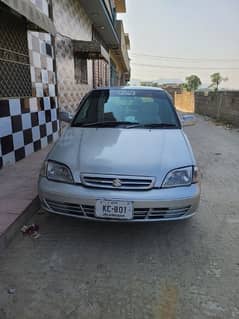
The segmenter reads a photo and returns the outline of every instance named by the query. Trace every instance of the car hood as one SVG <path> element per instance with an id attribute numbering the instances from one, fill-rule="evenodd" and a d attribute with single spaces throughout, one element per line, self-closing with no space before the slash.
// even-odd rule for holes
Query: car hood
<path id="1" fill-rule="evenodd" d="M 161 184 L 166 174 L 171 170 L 177 168 L 196 164 L 190 146 L 190 145 L 183 131 L 179 129 L 132 129 L 110 128 L 79 128 L 69 127 L 58 141 L 48 156 L 48 159 L 54 160 L 66 164 L 71 170 L 75 181 L 80 182 L 80 173 L 103 174 L 113 174 L 137 176 L 149 176 L 156 177 L 157 184 Z"/>

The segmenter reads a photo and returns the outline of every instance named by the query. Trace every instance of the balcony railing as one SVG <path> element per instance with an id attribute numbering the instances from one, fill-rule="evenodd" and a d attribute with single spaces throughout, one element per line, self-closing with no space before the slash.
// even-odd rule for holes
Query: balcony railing
<path id="1" fill-rule="evenodd" d="M 125 69 L 125 72 L 129 72 L 130 70 L 130 62 L 128 54 L 129 44 L 129 39 L 128 34 L 125 34 L 122 20 L 117 20 L 116 23 L 116 29 L 120 42 L 118 53 L 121 55 L 121 59 L 123 60 L 123 64 Z"/>
<path id="2" fill-rule="evenodd" d="M 81 0 L 81 4 L 85 10 L 87 14 L 91 20 L 95 28 L 102 38 L 105 43 L 111 48 L 117 47 L 119 44 L 119 40 L 115 28 L 115 13 L 113 4 L 112 0 Z"/>
<path id="3" fill-rule="evenodd" d="M 106 7 L 111 19 L 113 20 L 113 5 L 111 0 L 103 0 L 105 5 L 105 7 Z"/>

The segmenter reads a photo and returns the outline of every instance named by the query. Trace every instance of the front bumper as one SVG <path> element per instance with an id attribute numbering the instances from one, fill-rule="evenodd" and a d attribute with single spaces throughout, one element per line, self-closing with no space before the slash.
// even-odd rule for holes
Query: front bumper
<path id="1" fill-rule="evenodd" d="M 44 177 L 40 177 L 38 185 L 39 195 L 43 209 L 53 213 L 86 219 L 101 221 L 134 222 L 147 222 L 158 221 L 179 220 L 189 218 L 193 216 L 199 204 L 200 196 L 200 184 L 192 184 L 191 186 L 166 189 L 153 189 L 145 191 L 125 191 L 85 187 L 81 185 L 75 185 L 56 182 L 51 181 Z M 132 201 L 134 209 L 134 218 L 129 220 L 107 219 L 97 218 L 94 213 L 96 201 L 98 199 Z"/>

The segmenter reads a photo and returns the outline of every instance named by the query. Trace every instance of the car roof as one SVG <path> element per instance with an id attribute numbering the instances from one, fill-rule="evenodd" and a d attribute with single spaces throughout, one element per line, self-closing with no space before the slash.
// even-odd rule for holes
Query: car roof
<path id="1" fill-rule="evenodd" d="M 120 86 L 116 87 L 112 86 L 114 87 L 101 87 L 93 89 L 93 91 L 108 90 L 139 90 L 156 91 L 161 91 L 165 92 L 163 91 L 166 91 L 161 88 L 157 87 L 141 86 Z"/>

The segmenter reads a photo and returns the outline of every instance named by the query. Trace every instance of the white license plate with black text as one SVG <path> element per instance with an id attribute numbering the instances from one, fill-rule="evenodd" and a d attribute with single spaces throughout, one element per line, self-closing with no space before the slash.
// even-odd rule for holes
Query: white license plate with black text
<path id="1" fill-rule="evenodd" d="M 114 201 L 108 200 L 97 200 L 96 203 L 95 212 L 95 216 L 100 218 L 121 219 L 132 219 L 133 217 L 133 206 L 132 202 L 124 201 L 120 201 L 112 200 Z"/>

